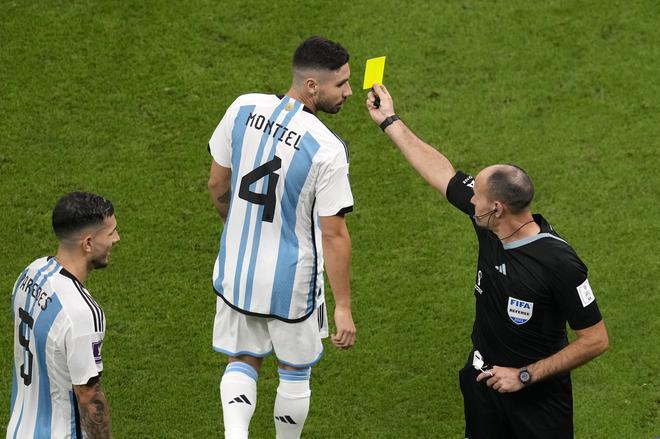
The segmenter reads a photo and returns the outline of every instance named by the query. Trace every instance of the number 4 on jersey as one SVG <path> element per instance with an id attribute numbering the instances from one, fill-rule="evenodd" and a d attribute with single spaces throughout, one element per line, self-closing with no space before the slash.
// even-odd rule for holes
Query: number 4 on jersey
<path id="1" fill-rule="evenodd" d="M 242 177 L 239 190 L 239 197 L 249 202 L 264 206 L 262 217 L 262 221 L 269 222 L 273 222 L 274 213 L 276 205 L 276 186 L 280 176 L 274 172 L 281 168 L 281 159 L 275 155 L 272 160 L 256 168 Z M 252 192 L 249 185 L 267 176 L 268 176 L 268 186 L 265 194 Z"/>

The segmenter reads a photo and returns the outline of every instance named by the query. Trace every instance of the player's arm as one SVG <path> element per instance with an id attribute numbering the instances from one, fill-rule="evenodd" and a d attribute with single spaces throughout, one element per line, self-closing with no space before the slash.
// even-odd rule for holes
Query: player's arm
<path id="1" fill-rule="evenodd" d="M 385 132 L 401 151 L 407 160 L 429 184 L 441 193 L 446 196 L 447 185 L 456 172 L 450 161 L 436 149 L 423 141 L 399 119 L 385 128 Z M 372 118 L 379 126 L 387 117 L 395 115 L 394 107 L 392 98 L 385 87 L 374 84 L 373 91 L 369 92 L 367 100 L 367 107 Z M 380 104 L 377 109 L 374 105 L 374 100 L 377 95 L 380 99 Z"/>
<path id="2" fill-rule="evenodd" d="M 602 319 L 599 322 L 587 328 L 575 331 L 576 339 L 566 347 L 551 356 L 536 362 L 528 366 L 528 370 L 532 378 L 530 385 L 534 383 L 548 378 L 552 376 L 570 371 L 588 362 L 606 351 L 609 344 L 607 331 L 604 323 Z M 491 370 L 481 373 L 477 378 L 477 382 L 487 378 L 487 385 L 502 393 L 519 391 L 523 386 L 519 378 L 519 369 L 495 366 Z"/>
<path id="3" fill-rule="evenodd" d="M 335 304 L 334 318 L 336 329 L 336 334 L 332 335 L 332 341 L 338 348 L 347 349 L 355 344 L 356 329 L 352 318 L 350 280 L 349 276 L 351 255 L 351 241 L 344 217 L 340 215 L 333 216 L 320 216 L 320 223 L 326 272 L 331 286 Z"/>
<path id="4" fill-rule="evenodd" d="M 111 423 L 109 409 L 106 397 L 101 387 L 100 378 L 97 376 L 84 385 L 74 385 L 74 391 L 77 399 L 82 428 L 90 439 L 103 439 L 112 437 L 110 426 Z"/>
<path id="5" fill-rule="evenodd" d="M 222 166 L 213 160 L 212 163 L 208 183 L 208 188 L 211 199 L 221 218 L 225 221 L 228 214 L 231 196 L 231 169 Z"/>

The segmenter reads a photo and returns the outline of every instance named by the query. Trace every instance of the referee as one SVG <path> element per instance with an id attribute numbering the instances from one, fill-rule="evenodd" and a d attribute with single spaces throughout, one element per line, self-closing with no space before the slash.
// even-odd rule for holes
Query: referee
<path id="1" fill-rule="evenodd" d="M 367 100 L 367 107 L 372 118 L 399 148 L 405 157 L 427 182 L 445 196 L 450 203 L 469 216 L 480 244 L 474 290 L 476 311 L 472 335 L 473 347 L 459 376 L 464 405 L 467 438 L 573 438 L 571 370 L 586 363 L 604 352 L 608 346 L 607 332 L 587 277 L 587 268 L 571 247 L 540 214 L 531 214 L 530 207 L 535 188 L 524 170 L 514 165 L 496 165 L 485 168 L 474 177 L 456 170 L 444 155 L 418 138 L 396 115 L 391 97 L 385 88 L 375 84 Z M 567 342 L 566 322 L 576 333 L 575 342 Z M 373 105 L 376 97 L 380 97 L 380 107 Z"/>

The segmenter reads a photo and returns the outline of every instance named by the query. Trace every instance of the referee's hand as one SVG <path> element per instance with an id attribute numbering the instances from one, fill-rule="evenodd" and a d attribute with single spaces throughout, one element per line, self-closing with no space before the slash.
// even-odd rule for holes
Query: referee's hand
<path id="1" fill-rule="evenodd" d="M 336 306 L 334 314 L 334 320 L 336 328 L 336 334 L 331 334 L 331 339 L 335 346 L 344 350 L 348 349 L 355 344 L 356 334 L 356 328 L 353 321 L 350 308 L 338 306 Z"/>
<path id="2" fill-rule="evenodd" d="M 374 84 L 372 89 L 368 94 L 366 102 L 366 106 L 373 121 L 380 125 L 386 118 L 395 114 L 393 99 L 384 85 Z M 376 97 L 380 101 L 378 106 L 376 106 Z"/>
<path id="3" fill-rule="evenodd" d="M 494 366 L 494 367 L 481 373 L 477 377 L 477 381 L 486 380 L 486 385 L 499 393 L 508 393 L 520 391 L 524 386 L 519 379 L 519 370 L 515 368 L 502 367 L 498 366 Z"/>

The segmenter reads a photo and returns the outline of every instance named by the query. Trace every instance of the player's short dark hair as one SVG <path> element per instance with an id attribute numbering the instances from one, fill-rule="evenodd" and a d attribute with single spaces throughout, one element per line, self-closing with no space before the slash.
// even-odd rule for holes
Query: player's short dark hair
<path id="1" fill-rule="evenodd" d="M 319 36 L 312 36 L 301 43 L 296 50 L 293 57 L 293 68 L 307 68 L 333 70 L 337 70 L 349 61 L 349 54 L 340 44 Z"/>
<path id="2" fill-rule="evenodd" d="M 114 208 L 112 202 L 99 195 L 86 192 L 71 192 L 59 199 L 54 208 L 52 214 L 52 225 L 56 236 L 60 239 L 70 238 L 74 234 L 90 226 L 100 225 L 107 218 L 114 214 Z"/>
<path id="3" fill-rule="evenodd" d="M 491 199 L 499 201 L 505 204 L 513 214 L 519 213 L 530 206 L 534 195 L 534 187 L 529 176 L 523 169 L 516 165 L 511 164 L 507 164 L 495 170 L 488 178 L 488 186 Z"/>

